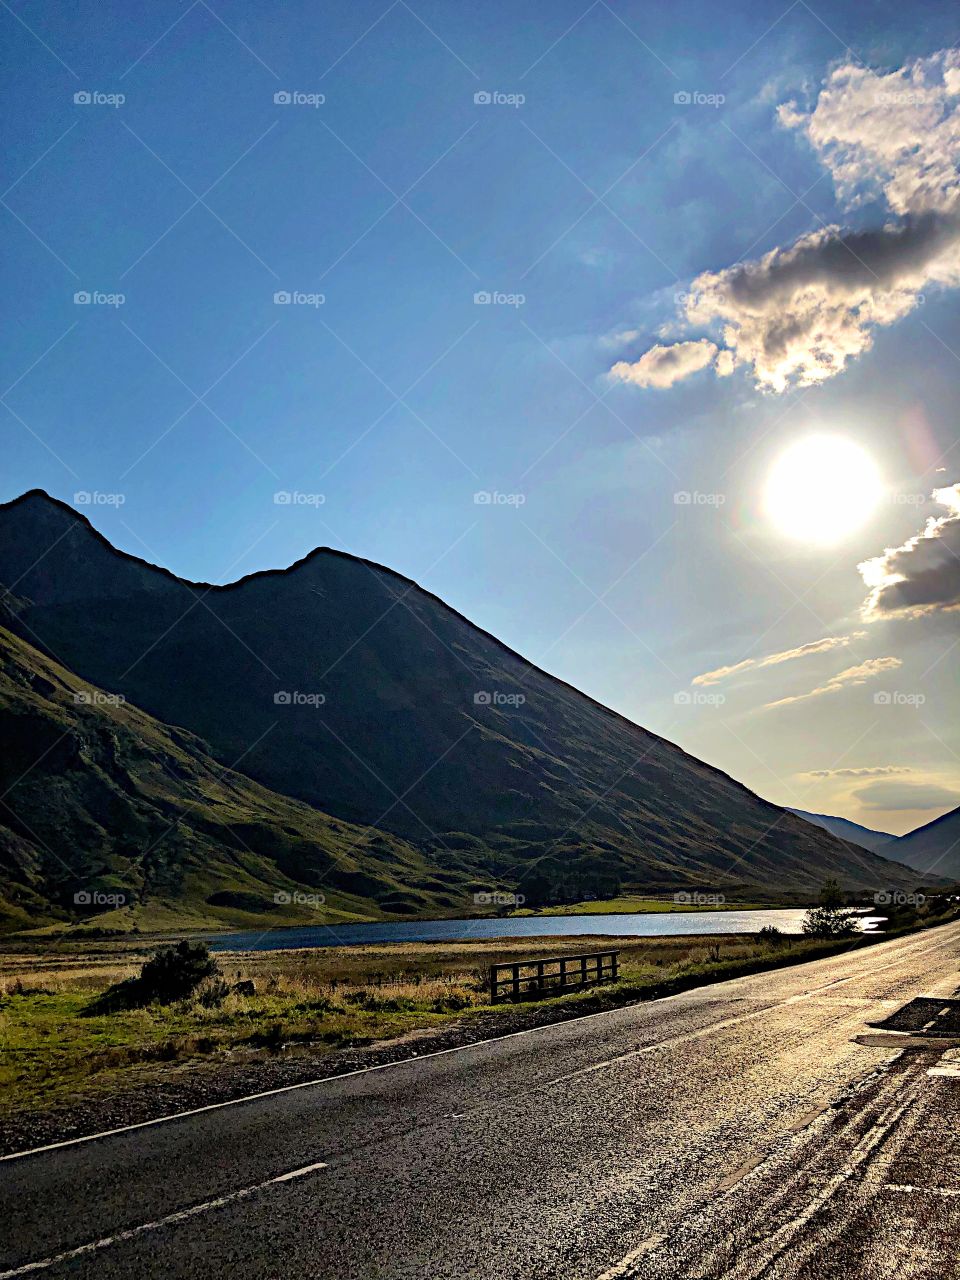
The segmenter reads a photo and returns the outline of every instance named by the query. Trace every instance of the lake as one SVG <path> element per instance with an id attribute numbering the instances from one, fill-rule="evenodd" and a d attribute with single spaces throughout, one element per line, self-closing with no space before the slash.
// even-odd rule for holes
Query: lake
<path id="1" fill-rule="evenodd" d="M 770 924 L 786 932 L 799 933 L 805 913 L 803 909 L 737 910 L 583 915 L 381 922 L 355 925 L 320 925 L 267 930 L 254 930 L 216 935 L 210 938 L 211 950 L 270 950 L 403 942 L 458 942 L 513 937 L 558 938 L 575 935 L 596 935 L 634 937 L 734 933 L 753 933 Z M 871 917 L 862 922 L 866 929 L 877 921 Z"/>

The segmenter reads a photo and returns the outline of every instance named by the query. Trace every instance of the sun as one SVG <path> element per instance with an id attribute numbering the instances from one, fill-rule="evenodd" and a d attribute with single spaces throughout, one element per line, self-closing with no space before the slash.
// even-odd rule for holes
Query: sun
<path id="1" fill-rule="evenodd" d="M 766 513 L 775 526 L 786 536 L 810 544 L 829 546 L 840 542 L 863 525 L 876 508 L 884 489 L 879 470 L 868 452 L 850 440 L 834 435 L 814 435 L 794 443 L 777 459 L 767 478 L 764 499 Z"/>

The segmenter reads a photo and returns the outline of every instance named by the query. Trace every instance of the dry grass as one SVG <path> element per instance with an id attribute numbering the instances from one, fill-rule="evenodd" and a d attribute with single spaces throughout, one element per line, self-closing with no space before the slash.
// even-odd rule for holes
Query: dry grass
<path id="1" fill-rule="evenodd" d="M 112 984 L 135 975 L 151 947 L 141 943 L 58 944 L 56 951 L 0 954 L 0 1085 L 4 1109 L 45 1106 L 68 1097 L 150 1082 L 170 1064 L 241 1057 L 307 1044 L 315 1050 L 368 1043 L 435 1026 L 487 1006 L 487 970 L 490 963 L 621 947 L 621 979 L 619 986 L 603 988 L 609 1003 L 642 997 L 671 983 L 689 985 L 780 962 L 800 960 L 811 954 L 811 943 L 795 940 L 772 950 L 747 934 L 706 937 L 521 939 L 456 943 L 413 943 L 287 951 L 219 953 L 221 981 L 176 1004 L 99 1013 L 91 1009 L 94 998 Z M 253 981 L 254 995 L 242 995 L 221 985 Z M 553 999 L 574 1002 L 583 998 L 570 994 Z"/>

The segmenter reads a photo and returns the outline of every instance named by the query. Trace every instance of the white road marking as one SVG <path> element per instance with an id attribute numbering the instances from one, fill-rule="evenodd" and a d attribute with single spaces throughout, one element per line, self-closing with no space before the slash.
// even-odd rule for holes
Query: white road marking
<path id="1" fill-rule="evenodd" d="M 170 1225 L 185 1221 L 214 1209 L 220 1208 L 252 1196 L 274 1185 L 299 1178 L 328 1167 L 325 1162 L 315 1162 L 256 1184 L 170 1214 L 156 1220 L 141 1224 L 49 1257 L 31 1262 L 0 1273 L 0 1280 L 10 1280 L 46 1269 L 58 1264 L 88 1255 Z"/>
<path id="2" fill-rule="evenodd" d="M 717 1022 L 706 1027 L 652 1043 L 544 1082 L 543 1088 L 584 1076 L 664 1048 L 669 1048 L 681 1043 L 698 1039 L 715 1032 L 727 1029 L 795 1004 L 807 1001 L 819 1003 L 818 992 L 866 976 L 858 973 L 844 978 L 832 980 L 822 986 L 750 1012 Z M 886 969 L 893 967 L 902 962 L 902 957 L 870 970 L 869 976 Z"/>
<path id="3" fill-rule="evenodd" d="M 661 1234 L 651 1236 L 635 1249 L 629 1253 L 618 1263 L 600 1275 L 596 1280 L 619 1280 L 627 1275 L 632 1264 L 640 1257 L 650 1252 L 666 1240 L 666 1236 Z"/>
<path id="4" fill-rule="evenodd" d="M 23 1151 L 0 1155 L 0 1163 L 21 1159 L 122 1134 L 229 1107 L 242 1105 L 251 1102 L 362 1075 L 408 1065 L 513 1039 L 561 1026 L 567 1026 L 594 1018 L 605 1017 L 620 1010 L 646 1005 L 650 1006 L 687 997 L 696 997 L 706 990 L 744 979 L 727 979 L 722 982 L 648 1001 L 637 1000 L 633 1005 L 623 1005 L 617 1009 L 603 1010 L 515 1032 L 387 1063 L 379 1064 L 254 1093 L 99 1132 L 43 1145 Z M 924 946 L 925 939 L 921 938 L 919 942 L 909 946 L 894 960 L 871 970 L 870 975 L 895 966 L 918 950 L 923 954 L 930 950 L 938 950 L 943 940 L 936 940 Z M 760 1011 L 768 1011 L 811 997 L 818 991 L 866 976 L 860 972 L 845 978 L 836 979 L 812 990 Z M 674 1039 L 658 1043 L 666 1048 L 675 1043 Z M 747 978 L 764 976 L 764 974 L 743 975 Z M 720 1029 L 723 1024 L 714 1024 L 714 1029 Z M 597 1068 L 611 1064 L 604 1061 Z M 771 969 L 771 974 L 784 971 Z M 824 959 L 835 959 L 843 957 L 827 957 Z"/>
<path id="5" fill-rule="evenodd" d="M 888 1191 L 937 1195 L 947 1197 L 960 1197 L 960 1189 L 932 1187 L 920 1187 L 907 1184 L 903 1185 L 886 1183 L 882 1189 Z"/>
<path id="6" fill-rule="evenodd" d="M 759 1166 L 766 1162 L 767 1156 L 760 1153 L 749 1158 L 735 1170 L 718 1184 L 718 1190 L 722 1192 L 728 1192 L 745 1180 L 747 1176 Z"/>

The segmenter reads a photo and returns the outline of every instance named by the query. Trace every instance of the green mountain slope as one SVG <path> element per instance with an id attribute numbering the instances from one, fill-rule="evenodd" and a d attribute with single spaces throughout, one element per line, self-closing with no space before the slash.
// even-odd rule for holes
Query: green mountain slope
<path id="1" fill-rule="evenodd" d="M 467 910 L 472 869 L 465 864 L 445 869 L 427 863 L 424 854 L 399 837 L 353 826 L 272 791 L 212 760 L 198 737 L 167 725 L 83 681 L 0 626 L 0 929 L 60 920 L 91 921 L 105 928 L 314 923 Z M 274 903 L 276 893 L 289 895 L 290 902 Z"/>
<path id="2" fill-rule="evenodd" d="M 495 867 L 507 884 L 588 886 L 598 871 L 647 890 L 702 886 L 770 895 L 815 892 L 827 875 L 854 889 L 913 884 L 915 874 L 769 804 L 732 779 L 542 671 L 409 580 L 382 567 L 339 552 L 317 550 L 287 570 L 258 573 L 226 587 L 190 583 L 111 547 L 78 512 L 36 491 L 0 508 L 0 578 L 23 599 L 17 626 L 86 678 L 120 694 L 166 723 L 183 725 L 201 736 L 220 764 L 240 768 L 264 785 L 347 821 L 374 825 L 428 850 L 435 866 L 467 858 Z"/>

